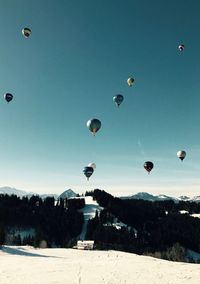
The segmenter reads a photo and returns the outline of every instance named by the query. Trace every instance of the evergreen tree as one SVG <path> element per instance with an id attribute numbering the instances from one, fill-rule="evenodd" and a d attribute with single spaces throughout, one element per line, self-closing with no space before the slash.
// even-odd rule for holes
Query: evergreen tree
<path id="1" fill-rule="evenodd" d="M 5 229 L 3 225 L 1 223 L 0 225 L 0 246 L 2 246 L 4 244 L 5 240 Z"/>

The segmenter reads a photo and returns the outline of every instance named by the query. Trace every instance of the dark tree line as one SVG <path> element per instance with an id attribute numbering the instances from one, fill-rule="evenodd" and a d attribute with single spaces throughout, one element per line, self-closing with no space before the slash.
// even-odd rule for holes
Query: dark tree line
<path id="1" fill-rule="evenodd" d="M 0 244 L 4 244 L 11 228 L 33 228 L 35 233 L 34 236 L 27 236 L 22 240 L 20 236 L 16 236 L 12 241 L 16 244 L 28 244 L 38 246 L 40 245 L 41 241 L 45 241 L 48 247 L 55 246 L 65 246 L 69 243 L 81 233 L 82 226 L 84 221 L 83 214 L 76 210 L 85 207 L 84 199 L 72 199 L 74 200 L 67 199 L 56 202 L 55 201 L 54 197 L 47 197 L 44 201 L 38 196 L 32 196 L 30 199 L 26 197 L 20 198 L 14 195 L 10 196 L 6 195 L 0 195 Z"/>
<path id="2" fill-rule="evenodd" d="M 179 210 L 187 210 L 190 214 L 195 213 L 200 213 L 200 203 L 182 201 L 176 204 L 173 200 L 151 202 L 151 201 L 128 199 L 124 200 L 119 198 L 116 198 L 102 190 L 97 189 L 89 193 L 104 209 L 91 220 L 88 224 L 87 238 L 94 239 L 97 247 L 106 248 L 119 249 L 132 252 L 141 253 L 150 253 L 161 252 L 164 257 L 169 259 L 173 258 L 175 261 L 178 257 L 182 260 L 183 251 L 186 249 L 190 249 L 200 253 L 200 219 L 189 216 L 189 214 L 180 214 Z M 109 226 L 113 221 L 115 217 L 119 220 L 127 225 L 127 227 L 123 227 L 119 230 L 112 226 Z M 137 235 L 133 234 L 135 229 L 137 231 Z"/>

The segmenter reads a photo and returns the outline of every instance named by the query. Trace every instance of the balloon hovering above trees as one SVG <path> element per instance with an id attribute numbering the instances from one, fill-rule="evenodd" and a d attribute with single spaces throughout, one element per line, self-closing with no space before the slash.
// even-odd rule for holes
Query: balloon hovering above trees
<path id="1" fill-rule="evenodd" d="M 87 125 L 88 129 L 93 133 L 94 137 L 95 135 L 99 130 L 101 127 L 101 121 L 95 118 L 94 119 L 88 120 Z"/>
<path id="2" fill-rule="evenodd" d="M 177 152 L 177 156 L 182 162 L 186 156 L 186 152 L 183 150 Z"/>
<path id="3" fill-rule="evenodd" d="M 113 98 L 114 103 L 115 102 L 118 107 L 119 107 L 121 103 L 122 103 L 124 99 L 123 95 L 119 94 L 117 96 L 116 94 Z"/>
<path id="4" fill-rule="evenodd" d="M 144 163 L 144 167 L 147 172 L 150 173 L 154 166 L 154 165 L 151 161 L 147 161 Z"/>
<path id="5" fill-rule="evenodd" d="M 131 77 L 127 79 L 127 84 L 131 87 L 134 83 L 135 82 L 134 78 Z"/>
<path id="6" fill-rule="evenodd" d="M 184 44 L 180 44 L 178 47 L 179 51 L 183 52 L 182 51 L 184 50 L 185 46 Z"/>
<path id="7" fill-rule="evenodd" d="M 28 38 L 31 34 L 32 33 L 30 29 L 28 28 L 23 28 L 22 31 L 22 35 L 23 33 L 24 37 Z"/>
<path id="8" fill-rule="evenodd" d="M 88 181 L 91 175 L 92 175 L 94 171 L 93 167 L 86 166 L 85 168 L 84 166 L 83 172 L 84 174 L 87 178 Z"/>
<path id="9" fill-rule="evenodd" d="M 4 96 L 4 98 L 7 102 L 8 103 L 13 99 L 13 95 L 9 93 L 6 93 Z"/>

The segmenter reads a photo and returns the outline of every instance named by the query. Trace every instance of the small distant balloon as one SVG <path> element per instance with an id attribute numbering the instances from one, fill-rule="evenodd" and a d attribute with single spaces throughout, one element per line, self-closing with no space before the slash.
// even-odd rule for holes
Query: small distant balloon
<path id="1" fill-rule="evenodd" d="M 151 161 L 147 161 L 144 163 L 144 167 L 147 172 L 150 173 L 154 166 L 154 165 Z"/>
<path id="2" fill-rule="evenodd" d="M 184 50 L 185 46 L 184 44 L 180 44 L 178 47 L 179 51 L 183 52 L 182 51 Z"/>
<path id="3" fill-rule="evenodd" d="M 13 95 L 9 93 L 6 93 L 4 96 L 4 98 L 7 102 L 8 103 L 13 99 Z"/>
<path id="4" fill-rule="evenodd" d="M 115 102 L 118 107 L 119 107 L 121 103 L 122 103 L 124 99 L 123 95 L 119 94 L 117 96 L 116 94 L 113 98 L 114 103 Z"/>
<path id="5" fill-rule="evenodd" d="M 88 167 L 92 167 L 94 171 L 96 168 L 96 164 L 94 163 L 90 163 L 89 162 Z"/>
<path id="6" fill-rule="evenodd" d="M 93 167 L 86 166 L 85 168 L 84 166 L 83 172 L 84 174 L 87 178 L 88 181 L 91 175 L 92 175 L 94 171 Z"/>
<path id="7" fill-rule="evenodd" d="M 186 152 L 183 150 L 177 152 L 177 156 L 182 162 L 186 156 Z"/>
<path id="8" fill-rule="evenodd" d="M 28 38 L 31 34 L 32 33 L 30 29 L 28 28 L 23 28 L 22 31 L 22 35 L 23 33 L 24 37 Z"/>
<path id="9" fill-rule="evenodd" d="M 131 87 L 134 83 L 135 82 L 134 78 L 131 77 L 127 79 L 127 84 Z"/>
<path id="10" fill-rule="evenodd" d="M 88 129 L 93 133 L 94 137 L 95 135 L 99 130 L 101 127 L 101 121 L 95 118 L 94 119 L 88 120 L 87 125 Z"/>

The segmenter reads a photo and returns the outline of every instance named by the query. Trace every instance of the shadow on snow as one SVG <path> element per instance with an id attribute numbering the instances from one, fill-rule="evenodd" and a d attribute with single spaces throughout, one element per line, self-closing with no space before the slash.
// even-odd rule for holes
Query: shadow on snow
<path id="1" fill-rule="evenodd" d="M 36 257 L 44 257 L 46 258 L 51 257 L 56 258 L 58 257 L 52 256 L 48 256 L 35 253 L 28 252 L 23 248 L 16 247 L 12 247 L 2 246 L 0 249 L 0 251 L 4 252 L 8 254 L 17 255 L 25 256 Z"/>

